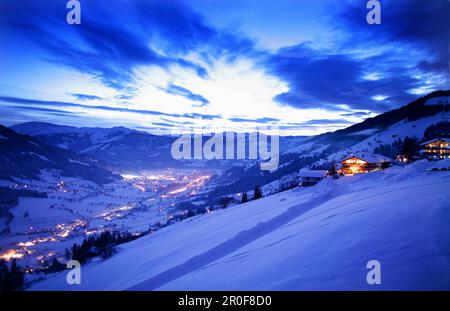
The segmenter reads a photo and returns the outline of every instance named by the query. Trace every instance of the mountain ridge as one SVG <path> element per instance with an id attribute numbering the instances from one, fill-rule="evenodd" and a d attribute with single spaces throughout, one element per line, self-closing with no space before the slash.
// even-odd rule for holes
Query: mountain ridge
<path id="1" fill-rule="evenodd" d="M 0 167 L 0 179 L 12 180 L 14 178 L 38 179 L 43 169 L 59 171 L 62 176 L 71 176 L 84 178 L 99 184 L 107 183 L 119 177 L 104 167 L 101 162 L 95 159 L 80 155 L 70 150 L 60 148 L 42 143 L 40 140 L 27 135 L 22 135 L 7 127 L 0 125 L 0 156 L 5 164 Z"/>

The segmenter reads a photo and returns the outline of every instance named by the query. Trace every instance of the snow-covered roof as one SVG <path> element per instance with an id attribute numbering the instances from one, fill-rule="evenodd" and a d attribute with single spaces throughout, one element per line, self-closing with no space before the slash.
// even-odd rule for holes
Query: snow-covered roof
<path id="1" fill-rule="evenodd" d="M 341 162 L 342 162 L 348 159 L 355 157 L 361 160 L 365 161 L 369 163 L 389 162 L 390 162 L 393 160 L 385 156 L 379 154 L 367 153 L 356 153 L 354 154 L 348 155 L 348 156 L 341 160 Z"/>
<path id="2" fill-rule="evenodd" d="M 314 177 L 321 178 L 326 176 L 328 172 L 327 170 L 301 170 L 299 173 L 299 177 Z"/>
<path id="3" fill-rule="evenodd" d="M 434 139 L 424 142 L 419 145 L 423 146 L 421 145 L 426 145 L 433 142 L 441 140 L 448 142 L 450 142 L 450 139 L 448 138 L 437 138 L 435 139 Z"/>

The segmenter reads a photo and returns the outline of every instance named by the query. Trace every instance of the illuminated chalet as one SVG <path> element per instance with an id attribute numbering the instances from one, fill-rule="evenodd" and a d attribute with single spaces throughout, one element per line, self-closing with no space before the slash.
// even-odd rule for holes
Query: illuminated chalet
<path id="1" fill-rule="evenodd" d="M 422 155 L 427 158 L 432 159 L 439 159 L 450 158 L 450 139 L 448 138 L 439 138 L 432 140 L 428 141 L 421 144 L 422 150 Z"/>
<path id="2" fill-rule="evenodd" d="M 386 157 L 378 154 L 353 154 L 348 156 L 340 161 L 340 167 L 338 171 L 340 173 L 348 175 L 351 175 L 359 173 L 365 173 L 386 168 L 392 163 L 392 159 Z"/>

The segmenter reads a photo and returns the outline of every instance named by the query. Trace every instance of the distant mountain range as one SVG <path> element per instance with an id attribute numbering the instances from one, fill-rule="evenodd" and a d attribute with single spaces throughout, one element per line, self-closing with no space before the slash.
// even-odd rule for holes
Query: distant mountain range
<path id="1" fill-rule="evenodd" d="M 97 182 L 105 182 L 114 177 L 107 168 L 118 168 L 122 170 L 153 169 L 157 168 L 194 166 L 201 168 L 225 168 L 225 173 L 215 177 L 214 181 L 217 186 L 214 196 L 249 190 L 257 184 L 266 184 L 309 165 L 328 159 L 333 155 L 338 155 L 351 149 L 374 149 L 377 145 L 392 141 L 392 137 L 401 137 L 413 134 L 421 139 L 426 126 L 443 121 L 441 117 L 449 112 L 450 90 L 434 92 L 402 107 L 379 115 L 344 129 L 310 137 L 280 137 L 280 165 L 277 171 L 261 171 L 256 161 L 227 161 L 223 160 L 203 161 L 184 161 L 174 160 L 170 153 L 171 145 L 177 137 L 153 135 L 149 133 L 121 127 L 107 128 L 82 128 L 38 122 L 31 122 L 15 125 L 10 128 L 0 127 L 0 142 L 1 156 L 8 165 L 1 165 L 0 178 L 22 177 L 36 178 L 42 168 L 57 169 L 69 176 L 81 176 Z"/>
<path id="2" fill-rule="evenodd" d="M 173 166 L 177 164 L 170 156 L 170 148 L 174 138 L 167 136 L 162 136 L 154 135 L 144 132 L 121 127 L 107 128 L 82 128 L 38 122 L 29 122 L 12 126 L 11 128 L 20 133 L 29 135 L 49 145 L 73 151 L 80 154 L 98 159 L 110 164 L 122 168 L 129 169 L 151 168 L 169 166 Z"/>
<path id="3" fill-rule="evenodd" d="M 188 166 L 216 168 L 224 168 L 235 165 L 237 161 L 217 160 L 197 160 L 193 161 L 187 160 L 175 160 L 171 155 L 171 144 L 179 137 L 173 136 L 161 136 L 122 127 L 104 128 L 75 127 L 39 122 L 27 122 L 10 127 L 17 132 L 32 136 L 49 145 L 69 150 L 101 160 L 123 170 L 132 169 L 151 169 L 169 167 L 184 167 Z M 302 136 L 280 137 L 280 150 L 290 150 L 308 137 Z M 247 136 L 246 143 L 247 151 L 249 142 Z M 204 142 L 209 138 L 204 137 Z"/>
<path id="4" fill-rule="evenodd" d="M 43 170 L 53 171 L 57 171 L 63 176 L 69 176 L 78 177 L 101 184 L 110 182 L 116 178 L 120 178 L 120 176 L 114 174 L 109 170 L 105 168 L 105 165 L 96 159 L 81 155 L 69 150 L 51 146 L 34 137 L 20 134 L 9 128 L 0 125 L 0 179 L 12 180 L 13 177 L 31 179 L 38 179 Z"/>

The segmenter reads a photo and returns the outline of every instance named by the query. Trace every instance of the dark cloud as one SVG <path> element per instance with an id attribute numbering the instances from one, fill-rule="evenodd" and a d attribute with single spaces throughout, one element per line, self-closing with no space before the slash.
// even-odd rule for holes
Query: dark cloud
<path id="1" fill-rule="evenodd" d="M 450 2 L 446 0 L 427 1 L 421 0 L 401 0 L 399 1 L 382 1 L 382 25 L 368 25 L 366 21 L 367 8 L 359 2 L 345 1 L 339 6 L 340 12 L 331 11 L 328 17 L 339 36 L 334 43 L 336 48 L 332 50 L 317 47 L 313 48 L 306 43 L 280 49 L 273 55 L 269 55 L 263 65 L 269 73 L 280 78 L 288 83 L 289 91 L 278 95 L 273 99 L 280 103 L 304 109 L 320 108 L 330 110 L 340 110 L 343 104 L 353 109 L 365 109 L 377 112 L 381 112 L 399 107 L 414 99 L 418 95 L 410 94 L 413 89 L 425 88 L 429 91 L 449 88 L 448 72 L 449 68 Z M 379 74 L 379 79 L 364 79 L 364 75 L 375 72 Z M 379 102 L 373 98 L 379 94 L 387 98 Z M 425 80 L 436 79 L 430 83 Z"/>
<path id="2" fill-rule="evenodd" d="M 49 114 L 55 114 L 67 116 L 68 115 L 74 116 L 77 114 L 74 114 L 74 113 L 62 110 L 45 108 L 37 107 L 24 106 L 14 105 L 8 105 L 3 107 L 11 108 L 17 110 L 33 111 L 42 112 Z"/>
<path id="3" fill-rule="evenodd" d="M 122 94 L 115 96 L 116 99 L 123 100 L 130 100 L 134 98 L 134 95 L 130 94 Z"/>
<path id="4" fill-rule="evenodd" d="M 341 116 L 346 117 L 363 117 L 368 116 L 372 113 L 366 112 L 351 112 L 349 113 L 341 114 Z"/>
<path id="5" fill-rule="evenodd" d="M 100 100 L 103 98 L 98 96 L 86 94 L 75 93 L 70 95 L 72 96 L 76 99 L 84 101 L 87 100 Z"/>
<path id="6" fill-rule="evenodd" d="M 301 125 L 344 125 L 353 124 L 353 122 L 343 119 L 315 119 L 311 120 L 301 123 Z"/>
<path id="7" fill-rule="evenodd" d="M 186 98 L 196 103 L 200 106 L 205 106 L 210 103 L 209 102 L 208 100 L 201 95 L 193 93 L 193 92 L 188 89 L 185 88 L 177 85 L 171 84 L 167 87 L 168 88 L 162 89 L 169 94 L 181 96 Z"/>
<path id="8" fill-rule="evenodd" d="M 233 117 L 235 118 L 229 118 L 227 119 L 233 122 L 244 122 L 261 123 L 268 123 L 277 122 L 281 121 L 279 119 L 266 117 L 253 119 L 243 118 Z"/>
<path id="9" fill-rule="evenodd" d="M 164 127 L 169 127 L 169 128 L 173 126 L 173 124 L 166 123 L 162 122 L 152 122 L 153 125 Z"/>
<path id="10" fill-rule="evenodd" d="M 406 49 L 405 53 L 413 51 L 424 51 L 428 54 L 425 59 L 419 61 L 418 68 L 436 73 L 443 73 L 448 74 L 449 58 L 450 23 L 450 2 L 446 0 L 398 0 L 394 1 L 381 1 L 381 24 L 374 26 L 368 25 L 364 16 L 368 13 L 361 4 L 352 2 L 346 3 L 345 7 L 335 20 L 335 27 L 343 28 L 352 35 L 347 44 L 356 45 L 361 47 L 391 45 Z"/>
<path id="11" fill-rule="evenodd" d="M 100 110 L 120 112 L 130 113 L 134 113 L 146 115 L 164 116 L 173 117 L 180 117 L 196 119 L 201 119 L 210 120 L 219 119 L 222 117 L 220 115 L 216 115 L 195 113 L 185 113 L 181 114 L 173 113 L 166 113 L 158 111 L 146 110 L 133 109 L 127 108 L 96 105 L 88 105 L 73 103 L 57 101 L 47 101 L 21 98 L 0 96 L 0 102 L 20 104 L 26 105 L 48 106 L 65 107 L 74 107 L 87 109 Z M 30 106 L 23 106 L 28 107 Z"/>
<path id="12" fill-rule="evenodd" d="M 9 32 L 32 42 L 44 53 L 43 57 L 49 61 L 73 68 L 81 72 L 91 74 L 99 78 L 105 85 L 122 90 L 128 88 L 134 80 L 133 69 L 140 65 L 154 65 L 166 68 L 171 65 L 175 64 L 194 71 L 199 77 L 208 78 L 208 72 L 204 67 L 186 58 L 187 53 L 198 52 L 207 62 L 212 57 L 225 57 L 230 60 L 247 53 L 254 53 L 253 42 L 249 39 L 231 32 L 219 31 L 206 23 L 201 16 L 194 12 L 181 1 L 169 1 L 139 0 L 126 2 L 115 0 L 105 1 L 81 1 L 82 13 L 81 25 L 68 25 L 65 20 L 67 10 L 65 1 L 44 0 L 38 1 L 24 0 L 2 3 L 2 14 L 0 18 L 0 25 Z M 158 46 L 157 52 L 152 46 Z"/>
<path id="13" fill-rule="evenodd" d="M 334 54 L 324 50 L 315 50 L 303 45 L 280 49 L 275 55 L 270 57 L 265 65 L 268 72 L 288 82 L 289 86 L 289 91 L 278 95 L 274 98 L 277 102 L 298 108 L 311 109 L 343 110 L 342 105 L 346 105 L 352 109 L 366 109 L 378 112 L 385 111 L 404 104 L 416 97 L 408 91 L 423 85 L 423 81 L 413 76 L 414 72 L 409 68 L 411 65 L 406 58 L 398 61 L 397 54 L 393 55 L 387 52 L 379 55 L 368 57 L 362 60 L 346 54 Z M 366 74 L 375 70 L 381 73 L 381 77 L 377 80 L 363 79 Z M 372 98 L 378 95 L 388 97 L 383 101 L 378 101 Z"/>
<path id="14" fill-rule="evenodd" d="M 262 118 L 257 118 L 256 121 L 259 122 L 266 123 L 275 122 L 279 122 L 280 120 L 276 118 L 264 117 Z"/>
<path id="15" fill-rule="evenodd" d="M 257 50 L 252 40 L 237 31 L 217 29 L 207 22 L 183 1 L 136 0 L 132 1 L 111 0 L 107 1 L 82 0 L 82 24 L 74 27 L 65 22 L 66 0 L 40 0 L 0 1 L 0 25 L 2 32 L 15 38 L 11 45 L 1 47 L 9 52 L 19 52 L 29 47 L 32 54 L 51 62 L 95 76 L 104 84 L 120 91 L 119 99 L 127 100 L 133 97 L 134 70 L 141 65 L 158 66 L 168 70 L 171 65 L 178 65 L 195 73 L 201 78 L 208 79 L 208 70 L 188 56 L 195 52 L 204 62 L 212 64 L 214 59 L 222 58 L 229 62 L 243 56 L 253 58 L 268 73 L 287 83 L 289 90 L 278 95 L 273 99 L 281 104 L 303 109 L 324 109 L 337 112 L 344 116 L 365 116 L 359 112 L 352 113 L 351 109 L 381 112 L 400 106 L 416 98 L 409 91 L 426 86 L 431 91 L 438 88 L 449 88 L 448 81 L 450 22 L 449 0 L 408 0 L 382 1 L 382 24 L 377 26 L 367 24 L 365 2 L 344 0 L 337 5 L 331 6 L 326 19 L 330 21 L 336 34 L 332 49 L 322 47 L 316 41 L 314 46 L 304 43 L 282 48 L 275 52 Z M 222 117 L 217 115 L 165 113 L 154 111 L 104 106 L 91 106 L 73 103 L 43 101 L 3 97 L 3 101 L 16 104 L 67 107 L 75 107 L 175 117 L 201 118 L 211 120 Z M 209 104 L 208 98 L 182 86 L 172 84 L 163 90 L 169 93 L 185 97 L 201 106 Z M 252 122 L 267 123 L 280 121 L 272 118 L 251 119 L 245 118 L 229 118 L 235 122 Z M 82 101 L 100 98 L 93 95 L 83 94 L 73 94 L 76 100 Z M 447 83 L 425 80 L 447 76 Z M 377 72 L 379 79 L 365 79 L 364 75 Z M 379 102 L 375 96 L 387 97 Z"/>

